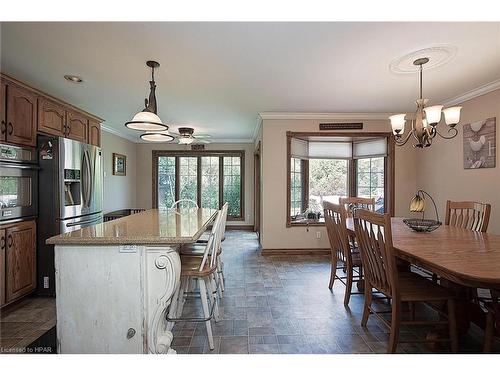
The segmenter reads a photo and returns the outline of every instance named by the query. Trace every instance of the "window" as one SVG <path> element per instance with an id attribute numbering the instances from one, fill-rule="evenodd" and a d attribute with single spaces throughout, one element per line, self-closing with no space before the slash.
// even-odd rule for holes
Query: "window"
<path id="1" fill-rule="evenodd" d="M 157 207 L 162 209 L 166 208 L 171 207 L 175 200 L 175 184 L 176 158 L 174 157 L 162 156 L 158 158 L 157 164 L 158 174 L 157 172 L 158 180 L 157 184 L 158 190 L 158 203 Z"/>
<path id="2" fill-rule="evenodd" d="M 243 220 L 244 216 L 243 200 L 244 196 L 244 151 L 226 151 L 208 152 L 202 151 L 198 152 L 194 151 L 185 152 L 181 151 L 153 151 L 153 167 L 154 171 L 153 182 L 153 206 L 163 209 L 171 207 L 174 202 L 180 199 L 190 199 L 197 203 L 199 207 L 219 209 L 225 201 L 229 203 L 228 220 Z M 182 206 L 190 207 L 190 203 L 181 203 Z"/>
<path id="3" fill-rule="evenodd" d="M 328 201 L 338 203 L 340 197 L 344 197 L 349 195 L 348 182 L 348 161 L 340 159 L 309 159 L 309 209 L 314 212 L 322 212 L 323 208 L 323 201 Z"/>
<path id="4" fill-rule="evenodd" d="M 198 157 L 179 157 L 180 170 L 179 175 L 180 180 L 179 189 L 179 199 L 188 199 L 197 202 L 198 181 L 197 177 L 198 163 Z M 188 202 L 180 202 L 180 207 L 192 207 L 192 205 Z"/>
<path id="5" fill-rule="evenodd" d="M 338 203 L 340 197 L 354 196 L 375 198 L 375 209 L 379 212 L 392 212 L 392 200 L 385 197 L 393 197 L 393 188 L 394 146 L 389 134 L 380 135 L 376 133 L 349 133 L 345 132 L 341 134 L 313 133 L 299 133 L 287 132 L 288 173 L 287 226 L 294 225 L 325 225 L 322 218 L 323 210 L 323 203 L 327 201 Z"/>
<path id="6" fill-rule="evenodd" d="M 376 157 L 374 158 L 367 158 L 357 159 L 356 166 L 357 196 L 371 198 L 375 198 L 375 210 L 380 213 L 384 212 L 384 180 L 385 178 L 384 157 Z"/>
<path id="7" fill-rule="evenodd" d="M 201 187 L 202 185 L 201 194 L 201 207 L 204 207 L 218 209 L 219 207 L 219 157 L 211 156 L 206 157 L 201 157 L 201 172 L 202 176 Z"/>
<path id="8" fill-rule="evenodd" d="M 303 206 L 302 170 L 302 163 L 301 159 L 297 158 L 292 158 L 291 163 L 291 208 L 290 215 L 297 215 L 303 212 L 305 209 Z"/>
<path id="9" fill-rule="evenodd" d="M 223 197 L 224 201 L 229 203 L 228 214 L 234 217 L 240 217 L 241 215 L 241 158 L 237 157 L 223 157 Z"/>

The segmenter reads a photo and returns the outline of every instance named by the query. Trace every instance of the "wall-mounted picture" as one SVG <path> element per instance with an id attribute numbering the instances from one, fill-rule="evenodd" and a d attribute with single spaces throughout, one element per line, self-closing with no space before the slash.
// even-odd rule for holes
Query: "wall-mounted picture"
<path id="1" fill-rule="evenodd" d="M 126 174 L 126 156 L 121 154 L 115 153 L 113 153 L 113 175 L 121 176 L 125 176 Z"/>
<path id="2" fill-rule="evenodd" d="M 493 168 L 496 166 L 496 118 L 487 118 L 489 119 L 474 122 L 463 126 L 463 151 L 464 169 Z"/>

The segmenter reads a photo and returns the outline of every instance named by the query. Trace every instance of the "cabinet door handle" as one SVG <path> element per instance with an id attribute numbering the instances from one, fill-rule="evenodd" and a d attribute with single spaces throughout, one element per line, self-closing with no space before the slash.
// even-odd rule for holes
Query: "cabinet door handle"
<path id="1" fill-rule="evenodd" d="M 11 234 L 9 234 L 8 237 L 8 247 L 12 247 L 13 243 L 13 238 Z"/>
<path id="2" fill-rule="evenodd" d="M 2 237 L 0 241 L 0 250 L 4 250 L 5 248 L 5 237 Z"/>
<path id="3" fill-rule="evenodd" d="M 9 128 L 8 133 L 10 135 L 12 135 L 13 131 L 13 126 L 12 122 L 9 122 L 8 125 L 8 130 Z"/>
<path id="4" fill-rule="evenodd" d="M 67 126 L 67 134 L 70 134 L 71 132 L 71 126 L 69 123 Z"/>
<path id="5" fill-rule="evenodd" d="M 6 123 L 4 120 L 1 120 L 1 128 L 0 130 L 1 134 L 5 134 L 7 130 Z"/>

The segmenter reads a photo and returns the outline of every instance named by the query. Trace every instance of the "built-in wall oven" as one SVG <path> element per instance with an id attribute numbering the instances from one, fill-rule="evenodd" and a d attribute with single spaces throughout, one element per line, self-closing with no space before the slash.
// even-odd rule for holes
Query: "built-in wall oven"
<path id="1" fill-rule="evenodd" d="M 0 144 L 0 224 L 3 224 L 36 216 L 38 212 L 38 176 L 37 153 L 35 149 L 24 148 L 5 144 Z"/>

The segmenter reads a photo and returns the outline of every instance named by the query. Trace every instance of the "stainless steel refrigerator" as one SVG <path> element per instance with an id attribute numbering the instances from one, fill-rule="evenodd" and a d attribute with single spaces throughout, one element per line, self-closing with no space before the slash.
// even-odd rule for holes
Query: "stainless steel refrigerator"
<path id="1" fill-rule="evenodd" d="M 103 203 L 103 173 L 101 148 L 60 137 L 38 136 L 39 176 L 39 206 L 37 268 L 38 280 L 38 294 L 45 295 L 53 295 L 55 291 L 54 251 L 52 245 L 46 245 L 45 240 L 52 236 L 100 223 L 103 219 L 102 207 Z"/>

